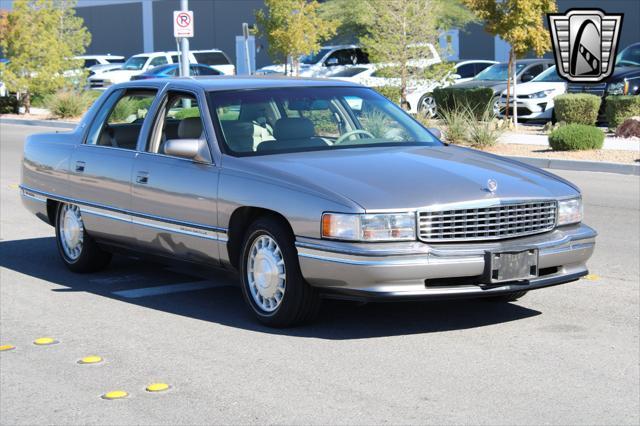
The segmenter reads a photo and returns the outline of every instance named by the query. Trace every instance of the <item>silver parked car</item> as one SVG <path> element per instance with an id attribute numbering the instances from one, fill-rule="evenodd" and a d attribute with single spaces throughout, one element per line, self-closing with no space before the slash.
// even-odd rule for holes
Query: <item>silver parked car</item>
<path id="1" fill-rule="evenodd" d="M 302 79 L 219 77 L 212 79 L 189 79 L 136 81 L 113 86 L 94 104 L 74 132 L 30 135 L 25 144 L 21 191 L 25 207 L 54 227 L 62 261 L 74 272 L 96 271 L 108 265 L 112 251 L 123 248 L 169 258 L 239 270 L 243 294 L 250 309 L 260 321 L 273 326 L 288 326 L 314 317 L 323 296 L 364 300 L 481 297 L 510 301 L 533 289 L 571 282 L 587 274 L 586 263 L 594 250 L 596 232 L 582 223 L 582 200 L 578 187 L 543 170 L 497 156 L 447 144 L 373 90 L 346 82 Z"/>

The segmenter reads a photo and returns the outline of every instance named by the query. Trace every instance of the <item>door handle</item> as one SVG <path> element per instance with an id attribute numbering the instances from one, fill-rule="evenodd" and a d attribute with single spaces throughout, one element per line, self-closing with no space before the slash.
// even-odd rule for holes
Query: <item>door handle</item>
<path id="1" fill-rule="evenodd" d="M 81 161 L 77 161 L 75 165 L 75 171 L 81 173 L 85 171 L 85 162 Z"/>
<path id="2" fill-rule="evenodd" d="M 146 172 L 138 172 L 137 176 L 136 177 L 136 183 L 141 184 L 147 184 L 148 182 L 148 173 Z"/>

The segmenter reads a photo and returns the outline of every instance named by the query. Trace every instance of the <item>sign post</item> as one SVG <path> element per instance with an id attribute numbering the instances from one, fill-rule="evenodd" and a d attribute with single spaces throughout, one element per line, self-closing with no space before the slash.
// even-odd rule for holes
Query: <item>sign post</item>
<path id="1" fill-rule="evenodd" d="M 188 11 L 188 0 L 180 0 L 181 11 L 173 11 L 173 19 L 174 37 L 180 40 L 180 52 L 181 76 L 189 76 L 189 41 L 188 39 L 194 36 L 194 26 L 193 11 Z"/>

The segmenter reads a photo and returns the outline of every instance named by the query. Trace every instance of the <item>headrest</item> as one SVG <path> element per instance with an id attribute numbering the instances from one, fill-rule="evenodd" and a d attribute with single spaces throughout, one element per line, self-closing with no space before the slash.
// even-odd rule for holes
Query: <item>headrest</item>
<path id="1" fill-rule="evenodd" d="M 315 131 L 313 123 L 308 118 L 282 118 L 275 122 L 273 137 L 278 140 L 297 139 L 310 138 L 315 136 Z"/>
<path id="2" fill-rule="evenodd" d="M 196 139 L 201 137 L 202 133 L 202 125 L 200 117 L 190 117 L 184 119 L 180 121 L 177 132 L 178 138 L 183 139 Z"/>

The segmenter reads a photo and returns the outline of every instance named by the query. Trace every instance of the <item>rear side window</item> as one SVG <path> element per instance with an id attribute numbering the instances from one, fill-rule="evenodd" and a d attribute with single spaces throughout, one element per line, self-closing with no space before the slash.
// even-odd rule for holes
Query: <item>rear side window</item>
<path id="1" fill-rule="evenodd" d="M 464 64 L 466 65 L 462 65 L 457 68 L 457 74 L 462 78 L 469 78 L 474 76 L 474 64 Z"/>
<path id="2" fill-rule="evenodd" d="M 98 112 L 92 124 L 86 141 L 87 145 L 95 145 L 135 150 L 142 125 L 153 102 L 156 95 L 156 90 L 134 90 L 116 92 L 106 101 Z"/>
<path id="3" fill-rule="evenodd" d="M 97 64 L 98 64 L 97 60 L 95 59 L 85 59 L 84 62 L 84 68 L 88 68 Z"/>
<path id="4" fill-rule="evenodd" d="M 194 52 L 193 54 L 198 63 L 207 65 L 211 66 L 218 65 L 226 65 L 230 64 L 229 60 L 224 53 L 220 52 Z"/>
<path id="5" fill-rule="evenodd" d="M 195 69 L 195 74 L 204 76 L 205 75 L 219 75 L 222 73 L 221 72 L 212 68 L 203 66 L 201 67 L 194 67 Z"/>

